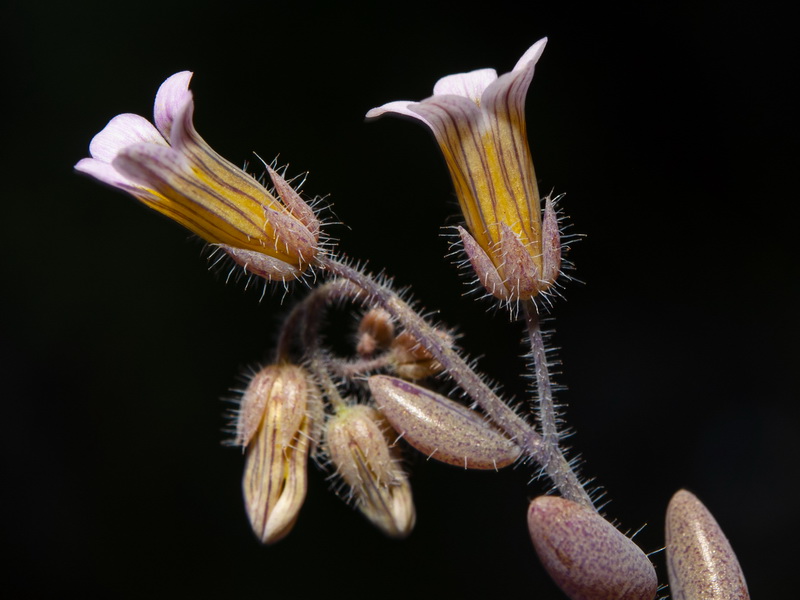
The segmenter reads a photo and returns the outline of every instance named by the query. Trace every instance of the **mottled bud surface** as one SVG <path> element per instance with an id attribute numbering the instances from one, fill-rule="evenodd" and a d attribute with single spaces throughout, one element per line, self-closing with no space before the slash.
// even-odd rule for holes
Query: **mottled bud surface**
<path id="1" fill-rule="evenodd" d="M 715 519 L 704 505 L 690 492 L 682 490 L 674 495 L 667 509 L 666 524 L 666 552 L 671 594 L 672 600 L 749 600 L 749 594 L 744 576 L 733 549 Z"/>
<path id="2" fill-rule="evenodd" d="M 488 423 L 483 416 L 443 396 L 420 386 L 390 376 L 371 376 L 369 380 L 369 386 L 378 407 L 392 425 L 411 446 L 430 457 L 442 462 L 471 469 L 498 469 L 512 464 L 520 455 L 520 448 Z"/>
<path id="3" fill-rule="evenodd" d="M 552 496 L 544 496 L 533 499 L 528 512 L 528 524 L 533 544 L 543 565 L 555 582 L 571 600 L 654 600 L 657 588 L 656 573 L 648 558 L 636 544 L 593 510 L 563 498 Z"/>

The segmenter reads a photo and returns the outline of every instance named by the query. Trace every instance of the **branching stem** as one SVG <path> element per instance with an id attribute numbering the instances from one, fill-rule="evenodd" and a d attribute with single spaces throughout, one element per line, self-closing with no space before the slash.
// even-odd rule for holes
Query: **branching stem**
<path id="1" fill-rule="evenodd" d="M 542 437 L 519 415 L 494 392 L 454 349 L 445 343 L 432 326 L 387 286 L 382 285 L 365 273 L 342 262 L 331 256 L 319 257 L 320 266 L 332 274 L 348 280 L 356 285 L 366 293 L 368 302 L 373 302 L 387 311 L 421 344 L 439 361 L 445 371 L 466 394 L 483 409 L 493 422 L 521 447 L 525 453 L 539 463 L 544 464 L 545 454 L 543 450 Z"/>
<path id="2" fill-rule="evenodd" d="M 381 306 L 442 365 L 445 371 L 470 399 L 480 406 L 492 421 L 521 447 L 524 454 L 538 463 L 563 497 L 593 508 L 592 502 L 560 448 L 552 386 L 538 312 L 533 301 L 524 302 L 524 317 L 535 373 L 541 434 L 493 391 L 456 350 L 444 341 L 435 328 L 404 301 L 389 286 L 381 284 L 368 274 L 343 262 L 332 255 L 318 257 L 318 264 L 335 278 L 315 289 L 289 313 L 280 334 L 277 353 L 279 360 L 288 359 L 293 339 L 301 338 L 305 356 L 334 408 L 344 404 L 331 377 L 331 370 L 341 369 L 341 365 L 331 366 L 319 347 L 319 333 L 326 305 L 338 300 L 355 300 L 364 304 Z"/>
<path id="3" fill-rule="evenodd" d="M 334 409 L 339 409 L 347 405 L 331 377 L 329 366 L 323 351 L 319 348 L 320 330 L 326 306 L 333 302 L 345 299 L 353 300 L 363 295 L 363 291 L 346 280 L 336 279 L 313 289 L 311 293 L 295 306 L 284 322 L 279 335 L 276 356 L 277 362 L 289 360 L 293 340 L 300 338 L 303 343 L 303 353 L 308 361 L 308 367 L 313 374 L 325 395 Z"/>

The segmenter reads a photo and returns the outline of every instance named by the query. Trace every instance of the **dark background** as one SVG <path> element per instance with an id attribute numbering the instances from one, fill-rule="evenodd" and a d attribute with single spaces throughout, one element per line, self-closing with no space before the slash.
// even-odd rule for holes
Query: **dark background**
<path id="1" fill-rule="evenodd" d="M 601 9 L 570 2 L 490 2 L 478 9 L 457 3 L 143 2 L 110 9 L 106 2 L 4 2 L 4 95 L 10 103 L 3 126 L 2 309 L 2 540 L 13 556 L 2 579 L 12 598 L 81 597 L 312 597 L 480 597 L 517 593 L 542 600 L 562 597 L 536 561 L 525 527 L 526 502 L 545 490 L 524 467 L 498 474 L 466 472 L 414 458 L 410 462 L 418 512 L 417 530 L 403 543 L 388 541 L 332 494 L 322 473 L 312 472 L 308 499 L 293 534 L 275 547 L 260 547 L 248 529 L 240 494 L 241 454 L 221 445 L 225 397 L 243 368 L 269 359 L 277 325 L 292 301 L 258 295 L 207 271 L 201 243 L 128 197 L 72 173 L 92 137 L 115 114 L 132 111 L 149 117 L 160 81 L 178 70 L 193 69 L 197 129 L 219 152 L 240 165 L 258 154 L 290 163 L 290 173 L 310 171 L 305 193 L 329 196 L 342 226 L 331 227 L 344 253 L 390 273 L 448 325 L 462 324 L 463 344 L 509 392 L 519 395 L 519 329 L 485 303 L 472 302 L 449 259 L 441 226 L 458 222 L 450 181 L 433 139 L 422 126 L 393 119 L 364 124 L 366 110 L 394 99 L 423 99 L 444 74 L 491 66 L 507 72 L 529 45 L 546 34 L 550 39 L 527 100 L 528 128 L 541 189 L 568 193 L 562 205 L 583 238 L 570 255 L 584 284 L 570 284 L 555 311 L 568 421 L 577 432 L 570 443 L 588 461 L 583 472 L 608 490 L 607 514 L 629 531 L 648 525 L 637 538 L 648 552 L 661 548 L 664 510 L 672 493 L 683 486 L 695 492 L 715 514 L 739 555 L 754 598 L 789 597 L 797 542 L 798 333 L 797 200 L 796 32 L 790 17 L 769 4 L 604 2 Z M 654 555 L 662 583 L 667 580 L 661 553 Z"/>

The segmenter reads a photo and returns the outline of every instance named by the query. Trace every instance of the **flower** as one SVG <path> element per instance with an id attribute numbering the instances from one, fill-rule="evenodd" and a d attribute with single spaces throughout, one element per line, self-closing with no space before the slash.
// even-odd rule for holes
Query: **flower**
<path id="1" fill-rule="evenodd" d="M 524 112 L 525 97 L 537 62 L 546 45 L 546 37 L 528 49 L 511 72 L 498 77 L 493 68 L 446 76 L 437 82 L 432 96 L 420 102 L 394 101 L 367 112 L 368 118 L 394 113 L 420 120 L 432 130 L 444 155 L 468 229 L 458 228 L 466 252 L 482 284 L 493 296 L 509 301 L 533 298 L 553 285 L 560 271 L 561 251 L 557 220 L 552 201 L 547 197 L 542 215 L 539 193 L 527 139 Z"/>
<path id="2" fill-rule="evenodd" d="M 248 271 L 270 280 L 283 280 L 299 276 L 313 261 L 318 250 L 319 223 L 313 211 L 283 177 L 267 166 L 268 172 L 280 200 L 252 177 L 216 153 L 199 135 L 193 126 L 194 101 L 188 86 L 193 73 L 186 71 L 171 75 L 159 88 L 154 107 L 155 126 L 140 115 L 122 114 L 115 117 L 91 140 L 90 148 L 91 158 L 83 158 L 74 168 L 105 183 L 129 193 L 146 205 L 179 223 L 208 242 L 221 248 Z"/>

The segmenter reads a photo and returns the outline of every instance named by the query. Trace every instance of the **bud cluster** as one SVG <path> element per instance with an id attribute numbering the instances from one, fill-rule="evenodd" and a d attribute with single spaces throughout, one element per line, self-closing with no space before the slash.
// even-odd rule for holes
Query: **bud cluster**
<path id="1" fill-rule="evenodd" d="M 396 332 L 393 320 L 387 311 L 381 308 L 373 308 L 365 313 L 359 324 L 356 350 L 362 358 L 374 358 L 376 354 L 383 353 L 385 366 L 399 377 L 410 380 L 421 380 L 442 373 L 443 367 L 425 346 L 407 331 Z M 436 334 L 444 345 L 453 346 L 453 336 L 441 329 L 437 329 Z"/>

